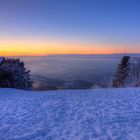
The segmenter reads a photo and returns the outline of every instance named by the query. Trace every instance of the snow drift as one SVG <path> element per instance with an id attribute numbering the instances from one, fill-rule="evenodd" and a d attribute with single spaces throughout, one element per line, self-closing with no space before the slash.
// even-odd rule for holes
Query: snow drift
<path id="1" fill-rule="evenodd" d="M 0 140 L 130 140 L 140 140 L 140 88 L 130 88 L 128 89 L 122 89 L 82 90 L 64 90 L 60 91 L 38 92 L 24 91 L 12 89 L 0 89 L 0 111 L 1 109 L 0 118 Z"/>

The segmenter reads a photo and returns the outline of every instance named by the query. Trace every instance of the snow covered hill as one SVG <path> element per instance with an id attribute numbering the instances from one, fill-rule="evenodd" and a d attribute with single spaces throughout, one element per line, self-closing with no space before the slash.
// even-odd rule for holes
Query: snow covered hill
<path id="1" fill-rule="evenodd" d="M 12 89 L 0 89 L 0 140 L 140 140 L 140 88 L 128 89 L 118 89 L 84 90 L 69 90 L 57 91 L 39 92 L 23 91 Z"/>

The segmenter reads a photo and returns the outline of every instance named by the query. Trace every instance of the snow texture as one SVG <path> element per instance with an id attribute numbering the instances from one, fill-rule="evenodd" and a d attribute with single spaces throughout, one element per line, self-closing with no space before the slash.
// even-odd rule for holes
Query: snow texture
<path id="1" fill-rule="evenodd" d="M 126 89 L 116 89 L 82 90 L 64 90 L 56 91 L 40 92 L 24 91 L 12 89 L 0 89 L 0 140 L 140 140 L 140 88 L 130 88 Z"/>

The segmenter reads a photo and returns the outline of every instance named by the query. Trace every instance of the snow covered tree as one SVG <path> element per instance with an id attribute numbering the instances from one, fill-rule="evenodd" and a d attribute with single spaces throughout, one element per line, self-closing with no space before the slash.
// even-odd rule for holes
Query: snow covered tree
<path id="1" fill-rule="evenodd" d="M 117 87 L 115 88 L 121 87 L 125 87 L 126 85 L 127 79 L 129 75 L 130 63 L 130 56 L 123 56 L 123 57 L 119 65 L 115 76 L 113 81 L 112 82 L 112 87 Z"/>
<path id="2" fill-rule="evenodd" d="M 132 57 L 131 60 L 131 77 L 132 83 L 131 81 L 131 86 L 135 87 L 139 87 L 140 85 L 140 57 Z"/>
<path id="3" fill-rule="evenodd" d="M 30 76 L 30 71 L 25 68 L 24 63 L 19 60 L 20 59 L 9 58 L 5 58 L 0 64 L 0 87 L 16 88 L 19 89 L 30 89 L 32 86 L 32 82 Z"/>

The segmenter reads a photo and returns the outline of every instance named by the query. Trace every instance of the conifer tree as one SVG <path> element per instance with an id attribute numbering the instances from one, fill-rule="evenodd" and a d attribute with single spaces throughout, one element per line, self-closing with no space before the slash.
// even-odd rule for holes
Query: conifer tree
<path id="1" fill-rule="evenodd" d="M 130 56 L 123 56 L 123 58 L 122 58 L 117 70 L 116 74 L 113 81 L 112 82 L 112 87 L 117 87 L 115 88 L 124 87 L 126 86 L 126 82 L 127 78 L 129 75 L 129 70 L 130 62 L 129 64 L 130 58 Z"/>
<path id="2" fill-rule="evenodd" d="M 139 87 L 140 85 L 140 57 L 135 57 L 131 58 L 131 82 L 132 80 L 131 85 L 131 86 L 135 87 Z"/>
<path id="3" fill-rule="evenodd" d="M 30 76 L 30 71 L 26 69 L 23 62 L 22 62 L 18 59 L 10 58 L 6 58 L 1 62 L 0 67 L 0 87 L 16 88 L 21 89 L 30 89 L 32 86 L 32 82 Z"/>

